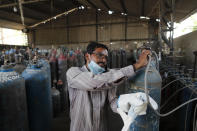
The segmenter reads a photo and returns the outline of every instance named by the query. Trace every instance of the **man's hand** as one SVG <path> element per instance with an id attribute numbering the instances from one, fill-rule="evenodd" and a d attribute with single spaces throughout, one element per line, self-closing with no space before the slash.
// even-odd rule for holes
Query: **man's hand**
<path id="1" fill-rule="evenodd" d="M 141 68 L 147 65 L 148 61 L 147 60 L 147 56 L 150 55 L 150 50 L 143 50 L 139 57 L 139 60 L 133 65 L 135 69 L 136 70 Z"/>
<path id="2" fill-rule="evenodd" d="M 130 128 L 131 123 L 133 123 L 135 119 L 138 115 L 145 115 L 146 113 L 147 107 L 147 103 L 146 94 L 141 92 L 139 92 L 137 93 L 126 94 L 120 95 L 120 96 L 117 103 L 118 105 L 117 111 L 120 115 L 124 123 L 124 125 L 122 129 L 122 131 L 129 131 L 129 126 Z M 156 102 L 149 96 L 150 103 L 154 109 L 155 110 L 159 109 L 158 108 L 158 106 Z"/>

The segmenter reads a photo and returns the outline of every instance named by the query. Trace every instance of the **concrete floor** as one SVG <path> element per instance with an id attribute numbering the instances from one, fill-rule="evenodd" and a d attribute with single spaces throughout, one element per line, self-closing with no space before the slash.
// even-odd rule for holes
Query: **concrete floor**
<path id="1" fill-rule="evenodd" d="M 67 113 L 60 113 L 62 114 L 58 114 L 57 117 L 53 118 L 52 127 L 52 131 L 69 131 L 69 128 L 70 124 L 69 126 L 70 121 L 69 123 L 69 119 L 68 115 L 65 114 Z"/>
<path id="2" fill-rule="evenodd" d="M 70 123 L 70 121 L 68 116 L 65 112 L 63 113 L 58 114 L 54 119 L 53 117 L 52 127 L 52 131 L 69 131 Z M 109 116 L 107 117 L 109 122 L 108 124 L 110 125 L 108 125 L 109 131 L 120 131 L 123 126 L 123 123 L 119 115 L 114 113 L 109 109 L 109 114 L 106 114 Z"/>

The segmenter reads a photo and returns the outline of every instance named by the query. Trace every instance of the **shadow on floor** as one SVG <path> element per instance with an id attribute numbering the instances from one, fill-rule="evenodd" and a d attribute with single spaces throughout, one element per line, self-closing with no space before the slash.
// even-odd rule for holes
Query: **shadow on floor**
<path id="1" fill-rule="evenodd" d="M 68 115 L 65 114 L 67 113 L 62 113 L 57 116 L 58 117 L 53 118 L 52 127 L 52 131 L 69 131 L 70 123 Z"/>

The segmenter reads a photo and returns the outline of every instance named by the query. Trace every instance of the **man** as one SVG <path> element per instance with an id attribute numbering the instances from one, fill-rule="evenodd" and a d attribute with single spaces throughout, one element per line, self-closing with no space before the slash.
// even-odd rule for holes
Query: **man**
<path id="1" fill-rule="evenodd" d="M 71 122 L 70 131 L 107 131 L 106 123 L 106 109 L 107 103 L 109 103 L 113 111 L 117 113 L 117 103 L 116 90 L 115 86 L 122 82 L 124 79 L 135 75 L 135 71 L 147 64 L 147 55 L 151 52 L 144 50 L 139 58 L 139 61 L 133 65 L 122 68 L 118 70 L 110 69 L 108 71 L 107 67 L 108 49 L 105 45 L 95 42 L 91 42 L 87 47 L 87 53 L 85 54 L 86 64 L 82 68 L 78 67 L 71 67 L 67 72 L 67 79 L 69 92 L 70 106 L 70 114 Z"/>

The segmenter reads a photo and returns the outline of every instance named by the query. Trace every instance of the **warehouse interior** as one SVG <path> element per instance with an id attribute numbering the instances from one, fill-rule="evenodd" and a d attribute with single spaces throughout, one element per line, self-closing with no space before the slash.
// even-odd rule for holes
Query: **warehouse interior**
<path id="1" fill-rule="evenodd" d="M 152 55 L 148 58 L 149 64 L 141 71 L 137 72 L 135 78 L 129 78 L 115 88 L 117 88 L 116 95 L 138 92 L 144 92 L 149 94 L 158 104 L 158 109 L 154 110 L 149 104 L 146 115 L 139 116 L 130 126 L 130 131 L 166 131 L 170 130 L 179 131 L 197 131 L 197 102 L 197 68 L 197 24 L 193 27 L 193 31 L 184 35 L 174 38 L 176 23 L 180 23 L 193 15 L 197 12 L 197 0 L 2 0 L 0 3 L 0 131 L 70 131 L 70 110 L 72 110 L 69 99 L 69 92 L 66 75 L 67 70 L 72 67 L 82 67 L 85 63 L 86 48 L 90 42 L 96 42 L 104 44 L 108 47 L 108 60 L 107 67 L 113 69 L 120 69 L 136 63 L 143 49 L 150 50 Z M 108 126 L 105 130 L 110 131 L 121 131 L 124 124 L 119 114 L 112 111 L 108 105 L 106 119 Z M 11 30 L 19 31 L 24 41 L 20 41 L 18 35 L 11 35 Z M 12 37 L 11 44 L 4 39 Z M 80 131 L 86 131 L 84 128 Z M 10 31 L 6 34 L 6 30 Z"/>

